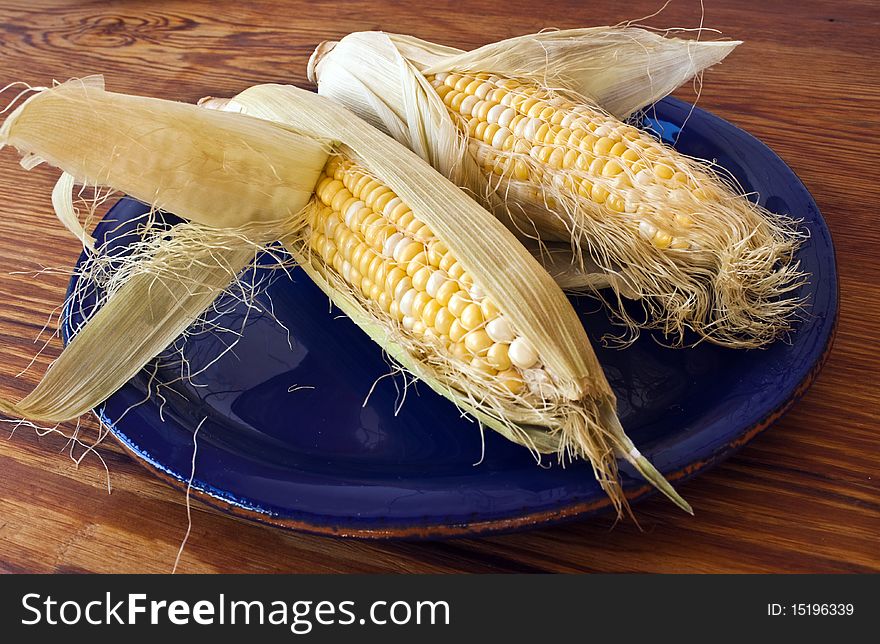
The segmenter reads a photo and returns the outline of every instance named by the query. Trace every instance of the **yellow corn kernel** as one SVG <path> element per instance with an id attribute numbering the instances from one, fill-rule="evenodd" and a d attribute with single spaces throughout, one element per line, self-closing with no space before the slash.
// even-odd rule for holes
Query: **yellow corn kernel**
<path id="1" fill-rule="evenodd" d="M 420 318 L 423 310 L 427 304 L 433 300 L 427 293 L 421 292 L 416 294 L 413 300 L 411 310 L 411 314 L 413 317 Z"/>
<path id="2" fill-rule="evenodd" d="M 613 145 L 609 151 L 609 156 L 614 157 L 621 157 L 624 152 L 628 150 L 627 146 L 623 141 L 618 141 Z"/>
<path id="3" fill-rule="evenodd" d="M 430 229 L 428 225 L 422 224 L 419 228 L 413 231 L 413 236 L 416 240 L 421 242 L 425 244 L 430 241 L 433 237 L 433 233 Z"/>
<path id="4" fill-rule="evenodd" d="M 415 216 L 408 208 L 396 221 L 397 227 L 401 229 L 405 229 L 411 222 L 415 220 Z"/>
<path id="5" fill-rule="evenodd" d="M 444 271 L 448 272 L 452 265 L 456 263 L 456 258 L 452 254 L 447 252 L 443 257 L 439 264 L 439 268 Z"/>
<path id="6" fill-rule="evenodd" d="M 607 156 L 611 149 L 615 143 L 611 138 L 607 137 L 600 137 L 596 142 L 593 147 L 594 153 L 598 156 Z"/>
<path id="7" fill-rule="evenodd" d="M 448 280 L 441 285 L 438 290 L 435 297 L 442 305 L 447 306 L 452 296 L 460 290 L 458 284 L 452 280 Z"/>
<path id="8" fill-rule="evenodd" d="M 336 246 L 334 242 L 329 239 L 325 239 L 323 246 L 320 251 L 322 256 L 324 260 L 327 264 L 332 264 L 334 257 L 336 253 Z"/>
<path id="9" fill-rule="evenodd" d="M 625 212 L 625 204 L 624 200 L 620 197 L 615 195 L 609 195 L 604 202 L 607 207 L 612 210 L 616 212 Z"/>
<path id="10" fill-rule="evenodd" d="M 420 336 L 424 335 L 427 330 L 426 326 L 420 319 L 416 319 L 412 325 L 411 332 L 415 335 Z"/>
<path id="11" fill-rule="evenodd" d="M 464 89 L 471 83 L 471 79 L 467 76 L 463 76 L 458 79 L 454 86 L 457 91 L 464 92 Z"/>
<path id="12" fill-rule="evenodd" d="M 667 231 L 660 229 L 658 229 L 654 236 L 652 240 L 653 244 L 658 248 L 667 248 L 671 244 L 672 240 L 672 235 Z"/>
<path id="13" fill-rule="evenodd" d="M 674 218 L 675 222 L 680 226 L 685 227 L 689 227 L 693 225 L 693 221 L 692 217 L 687 214 L 683 213 L 677 213 Z"/>
<path id="14" fill-rule="evenodd" d="M 370 276 L 372 280 L 377 284 L 384 287 L 385 286 L 388 273 L 391 268 L 390 264 L 380 257 L 377 257 L 379 261 L 375 265 L 371 265 L 371 271 Z"/>
<path id="15" fill-rule="evenodd" d="M 394 267 L 388 274 L 385 284 L 385 290 L 390 293 L 394 293 L 401 280 L 407 277 L 406 273 L 398 267 Z"/>
<path id="16" fill-rule="evenodd" d="M 390 208 L 388 214 L 387 212 L 388 219 L 395 222 L 399 222 L 402 217 L 411 212 L 411 211 L 405 203 L 401 202 Z"/>
<path id="17" fill-rule="evenodd" d="M 318 184 L 316 188 L 316 193 L 318 197 L 325 205 L 329 205 L 332 198 L 338 191 L 344 188 L 344 184 L 340 181 L 332 179 L 329 177 L 324 177 Z"/>
<path id="18" fill-rule="evenodd" d="M 357 265 L 359 272 L 367 277 L 372 273 L 371 269 L 375 261 L 381 261 L 376 253 L 367 247 L 366 249 L 362 254 L 360 260 Z"/>
<path id="19" fill-rule="evenodd" d="M 512 364 L 508 354 L 508 345 L 504 343 L 499 343 L 495 342 L 488 350 L 486 356 L 487 361 L 496 369 L 499 371 L 504 371 L 511 368 Z"/>
<path id="20" fill-rule="evenodd" d="M 671 179 L 674 174 L 674 170 L 669 166 L 665 164 L 654 164 L 654 174 L 659 178 L 665 180 Z"/>
<path id="21" fill-rule="evenodd" d="M 465 274 L 464 268 L 457 261 L 451 265 L 447 271 L 450 278 L 458 280 Z"/>
<path id="22" fill-rule="evenodd" d="M 444 81 L 445 85 L 453 89 L 462 77 L 462 76 L 458 74 L 452 73 L 447 76 Z"/>
<path id="23" fill-rule="evenodd" d="M 460 318 L 465 308 L 470 304 L 470 300 L 466 296 L 463 291 L 457 290 L 450 298 L 446 304 L 447 307 L 456 318 Z"/>
<path id="24" fill-rule="evenodd" d="M 569 149 L 565 151 L 562 161 L 562 167 L 565 169 L 569 169 L 575 166 L 577 161 L 581 154 L 578 150 L 573 149 Z"/>
<path id="25" fill-rule="evenodd" d="M 433 325 L 438 334 L 443 335 L 450 336 L 451 326 L 457 320 L 446 307 L 441 307 L 437 312 L 433 322 Z"/>
<path id="26" fill-rule="evenodd" d="M 427 226 L 415 218 L 405 227 L 405 231 L 414 237 L 416 232 Z"/>
<path id="27" fill-rule="evenodd" d="M 471 362 L 472 357 L 465 347 L 463 342 L 456 341 L 452 341 L 452 345 L 449 353 L 456 359 L 463 362 Z"/>
<path id="28" fill-rule="evenodd" d="M 476 356 L 483 356 L 493 344 L 487 333 L 482 329 L 476 329 L 478 330 L 470 331 L 465 337 L 465 346 L 470 352 Z"/>
<path id="29" fill-rule="evenodd" d="M 484 297 L 480 304 L 481 310 L 484 320 L 490 320 L 498 316 L 500 312 L 495 304 L 488 297 Z"/>
<path id="30" fill-rule="evenodd" d="M 442 84 L 434 88 L 441 99 L 445 99 L 445 96 L 451 91 L 453 91 L 452 88 L 444 84 Z"/>
<path id="31" fill-rule="evenodd" d="M 426 291 L 428 280 L 430 277 L 432 272 L 427 266 L 423 266 L 412 274 L 412 283 L 413 287 L 420 291 Z"/>
<path id="32" fill-rule="evenodd" d="M 591 194 L 591 199 L 597 203 L 604 203 L 607 198 L 609 194 L 608 190 L 597 184 L 593 184 Z"/>
<path id="33" fill-rule="evenodd" d="M 383 311 L 390 314 L 391 312 L 391 305 L 393 301 L 389 295 L 385 291 L 380 291 L 378 295 L 377 300 L 379 304 Z"/>
<path id="34" fill-rule="evenodd" d="M 422 244 L 413 241 L 406 245 L 395 259 L 399 265 L 407 266 L 418 254 L 422 252 L 424 248 Z"/>
<path id="35" fill-rule="evenodd" d="M 484 321 L 481 309 L 477 303 L 471 303 L 464 308 L 461 314 L 460 318 L 462 326 L 469 331 L 475 329 L 484 323 Z"/>
<path id="36" fill-rule="evenodd" d="M 426 253 L 421 249 L 415 256 L 410 259 L 406 267 L 407 273 L 411 278 L 420 268 L 428 266 Z M 424 245 L 419 244 L 422 249 Z"/>
<path id="37" fill-rule="evenodd" d="M 623 172 L 623 167 L 615 160 L 611 158 L 604 166 L 602 170 L 602 176 L 609 177 L 613 177 Z"/>
<path id="38" fill-rule="evenodd" d="M 451 324 L 448 333 L 449 337 L 452 342 L 460 342 L 467 332 L 461 325 L 458 319 L 453 315 L 454 320 Z"/>
<path id="39" fill-rule="evenodd" d="M 489 376 L 496 376 L 496 369 L 485 359 L 481 357 L 475 357 L 470 361 L 470 365 L 476 370 Z"/>
<path id="40" fill-rule="evenodd" d="M 475 79 L 468 83 L 463 89 L 464 92 L 469 95 L 475 95 L 478 89 L 483 83 L 479 80 Z"/>
<path id="41" fill-rule="evenodd" d="M 443 307 L 435 300 L 431 298 L 424 306 L 421 311 L 421 319 L 428 327 L 433 328 L 435 327 L 435 322 L 437 314 Z"/>
<path id="42" fill-rule="evenodd" d="M 344 206 L 348 201 L 353 199 L 352 193 L 347 189 L 343 187 L 334 194 L 333 198 L 329 204 L 333 211 L 338 212 L 344 212 Z"/>
<path id="43" fill-rule="evenodd" d="M 446 252 L 446 246 L 439 240 L 433 240 L 428 246 L 427 256 L 430 264 L 435 267 L 439 267 L 442 260 Z"/>
<path id="44" fill-rule="evenodd" d="M 522 378 L 517 370 L 513 369 L 509 369 L 499 373 L 497 377 L 500 384 L 506 388 L 511 393 L 515 395 L 519 393 L 522 389 L 524 384 Z"/>

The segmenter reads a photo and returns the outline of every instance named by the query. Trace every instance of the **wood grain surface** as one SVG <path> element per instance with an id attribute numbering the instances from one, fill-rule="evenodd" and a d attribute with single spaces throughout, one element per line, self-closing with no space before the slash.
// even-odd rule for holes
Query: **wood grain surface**
<path id="1" fill-rule="evenodd" d="M 880 361 L 880 227 L 877 223 L 880 86 L 876 62 L 880 54 L 880 6 L 873 0 L 834 3 L 818 0 L 705 0 L 705 24 L 747 43 L 707 76 L 699 104 L 764 139 L 796 171 L 811 191 L 834 233 L 841 279 L 841 315 L 836 342 L 826 367 L 809 393 L 785 417 L 726 463 L 681 487 L 697 513 L 689 518 L 658 497 L 636 508 L 643 532 L 629 521 L 613 526 L 609 517 L 513 535 L 429 543 L 347 541 L 285 532 L 237 520 L 196 503 L 192 531 L 179 568 L 181 572 L 426 572 L 449 571 L 878 572 L 880 520 L 880 396 L 877 384 Z M 662 4 L 652 0 L 536 3 L 532 0 L 415 3 L 383 1 L 239 2 L 32 2 L 0 2 L 0 85 L 21 79 L 37 85 L 91 73 L 104 73 L 110 89 L 192 102 L 205 94 L 230 95 L 258 82 L 292 82 L 306 87 L 306 60 L 317 42 L 372 28 L 402 32 L 465 48 L 543 28 L 609 24 L 654 13 Z M 0 424 L 0 572 L 169 572 L 187 525 L 183 494 L 158 481 L 108 439 L 76 468 L 65 437 Z M 17 398 L 30 390 L 60 346 L 54 339 L 21 376 L 42 344 L 34 342 L 47 321 L 52 331 L 78 247 L 50 214 L 50 191 L 57 173 L 41 167 L 27 174 L 17 166 L 18 155 L 4 150 L 0 162 L 0 395 Z M 673 0 L 649 25 L 697 27 L 701 17 L 699 0 Z M 79 432 L 88 440 L 98 431 L 94 420 L 84 418 Z M 74 425 L 58 428 L 70 435 Z"/>

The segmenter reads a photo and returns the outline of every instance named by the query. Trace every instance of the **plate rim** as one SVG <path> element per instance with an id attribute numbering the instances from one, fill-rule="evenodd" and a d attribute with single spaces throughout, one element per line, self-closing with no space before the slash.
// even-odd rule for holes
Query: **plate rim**
<path id="1" fill-rule="evenodd" d="M 548 510 L 541 510 L 511 517 L 441 524 L 368 527 L 336 525 L 278 516 L 251 508 L 194 485 L 190 489 L 190 496 L 231 516 L 283 529 L 323 536 L 369 540 L 428 540 L 498 535 L 538 527 L 546 527 L 576 520 L 611 508 L 611 501 L 606 495 L 594 501 L 579 502 Z M 736 454 L 744 446 L 776 422 L 796 404 L 809 389 L 823 367 L 832 348 L 837 329 L 837 314 L 822 353 L 807 375 L 798 385 L 794 394 L 757 424 L 750 427 L 734 440 L 724 445 L 708 458 L 694 462 L 664 476 L 671 482 L 682 483 Z M 188 481 L 170 473 L 147 454 L 141 451 L 103 415 L 101 409 L 92 411 L 108 428 L 110 435 L 143 467 L 178 491 L 187 492 Z M 658 493 L 652 486 L 646 484 L 626 491 L 625 496 L 631 504 Z"/>

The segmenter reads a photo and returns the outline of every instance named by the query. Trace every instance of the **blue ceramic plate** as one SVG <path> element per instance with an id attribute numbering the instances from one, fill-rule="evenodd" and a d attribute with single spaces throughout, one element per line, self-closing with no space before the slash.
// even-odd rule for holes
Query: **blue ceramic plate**
<path id="1" fill-rule="evenodd" d="M 299 269 L 289 275 L 258 268 L 251 278 L 272 281 L 260 299 L 270 304 L 283 327 L 264 314 L 251 312 L 238 345 L 190 383 L 182 383 L 119 417 L 145 394 L 146 376 L 137 376 L 96 411 L 126 448 L 161 476 L 180 487 L 190 476 L 194 428 L 202 421 L 193 490 L 205 500 L 235 514 L 273 524 L 320 533 L 364 537 L 442 537 L 512 530 L 596 513 L 609 505 L 586 465 L 539 467 L 528 451 L 487 430 L 484 456 L 479 428 L 424 385 L 410 389 L 397 415 L 401 378 L 382 378 L 365 404 L 369 389 L 389 368 L 378 347 L 351 322 L 329 307 L 327 299 Z M 813 200 L 794 173 L 763 143 L 714 115 L 696 108 L 676 144 L 683 153 L 720 162 L 769 209 L 802 218 L 811 232 L 798 257 L 812 278 L 800 295 L 809 295 L 809 317 L 786 342 L 758 351 L 733 351 L 706 344 L 687 350 L 666 349 L 647 334 L 626 350 L 602 349 L 599 338 L 613 329 L 593 299 L 574 300 L 618 398 L 621 421 L 636 444 L 669 479 L 679 481 L 720 461 L 778 418 L 809 387 L 830 347 L 837 317 L 837 276 L 831 236 Z M 146 211 L 144 205 L 123 198 L 97 229 L 99 239 L 122 251 L 135 233 L 134 220 Z M 674 141 L 691 106 L 671 98 L 659 102 L 648 123 L 668 142 Z M 186 355 L 195 369 L 218 356 L 230 338 L 204 333 L 186 343 Z M 643 481 L 626 468 L 622 479 L 632 501 L 650 492 Z M 80 306 L 88 310 L 91 297 L 66 308 L 64 338 L 81 321 Z M 244 306 L 227 311 L 224 325 L 233 329 L 244 321 Z M 169 366 L 157 375 L 171 381 L 179 373 Z"/>

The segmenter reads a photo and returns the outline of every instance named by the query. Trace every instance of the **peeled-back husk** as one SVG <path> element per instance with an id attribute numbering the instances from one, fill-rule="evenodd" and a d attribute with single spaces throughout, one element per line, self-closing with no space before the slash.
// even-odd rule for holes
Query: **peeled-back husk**
<path id="1" fill-rule="evenodd" d="M 57 209 L 68 212 L 74 183 L 114 188 L 190 221 L 174 228 L 167 243 L 157 249 L 83 326 L 47 372 L 33 392 L 16 404 L 0 400 L 0 409 L 7 415 L 47 422 L 58 422 L 76 418 L 101 403 L 179 336 L 235 278 L 253 258 L 257 247 L 305 224 L 299 213 L 311 198 L 314 185 L 330 150 L 325 141 L 302 137 L 262 121 L 218 113 L 208 114 L 192 105 L 105 92 L 100 76 L 71 81 L 33 95 L 10 115 L 0 129 L 0 146 L 12 145 L 24 155 L 46 160 L 65 171 L 52 196 Z M 67 219 L 64 223 L 83 241 L 89 238 Z M 187 248 L 187 257 L 173 255 L 177 248 Z"/>

